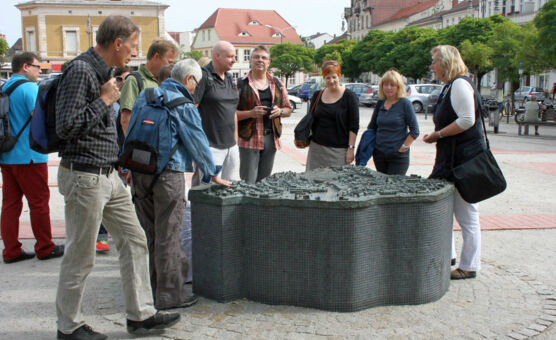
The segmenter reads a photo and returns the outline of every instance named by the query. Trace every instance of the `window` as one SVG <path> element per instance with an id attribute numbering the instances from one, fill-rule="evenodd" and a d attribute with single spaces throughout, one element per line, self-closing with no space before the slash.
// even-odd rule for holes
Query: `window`
<path id="1" fill-rule="evenodd" d="M 205 41 L 205 32 L 203 29 L 202 34 L 202 40 Z"/>
<path id="2" fill-rule="evenodd" d="M 36 39 L 35 28 L 33 27 L 29 27 L 27 28 L 26 29 L 26 33 L 25 37 L 26 41 L 25 42 L 26 46 L 26 51 L 32 52 L 36 52 Z"/>
<path id="3" fill-rule="evenodd" d="M 258 21 L 254 20 L 253 20 L 247 25 L 260 25 L 260 23 Z"/>
<path id="4" fill-rule="evenodd" d="M 64 26 L 63 29 L 63 55 L 64 57 L 77 55 L 79 52 L 79 27 L 75 26 Z"/>
<path id="5" fill-rule="evenodd" d="M 274 37 L 281 37 L 281 34 L 279 33 L 275 33 L 271 36 Z"/>
<path id="6" fill-rule="evenodd" d="M 243 31 L 244 32 L 241 32 L 237 35 L 240 36 L 249 36 L 251 35 L 247 32 Z"/>
<path id="7" fill-rule="evenodd" d="M 244 56 L 243 60 L 247 62 L 250 60 L 250 50 L 248 49 L 244 49 L 243 52 Z"/>
<path id="8" fill-rule="evenodd" d="M 210 42 L 211 38 L 211 32 L 209 29 L 207 32 L 207 37 L 208 35 L 207 40 L 209 40 Z"/>
<path id="9" fill-rule="evenodd" d="M 235 51 L 235 61 L 237 62 L 239 57 L 238 54 L 239 56 L 239 51 L 237 48 Z"/>
<path id="10" fill-rule="evenodd" d="M 239 72 L 233 72 L 232 75 L 233 79 L 236 80 L 239 78 Z"/>

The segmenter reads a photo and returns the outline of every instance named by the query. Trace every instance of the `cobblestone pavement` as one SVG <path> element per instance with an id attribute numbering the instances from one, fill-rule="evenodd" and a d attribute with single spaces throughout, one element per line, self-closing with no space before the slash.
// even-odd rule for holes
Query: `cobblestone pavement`
<path id="1" fill-rule="evenodd" d="M 448 292 L 438 301 L 423 305 L 377 307 L 354 313 L 338 313 L 287 306 L 270 306 L 243 299 L 224 304 L 201 298 L 197 305 L 180 311 L 183 319 L 170 330 L 143 339 L 437 339 L 556 339 L 556 231 L 551 223 L 556 211 L 555 185 L 556 165 L 556 129 L 542 128 L 540 137 L 518 136 L 515 124 L 501 125 L 501 134 L 489 136 L 497 157 L 508 180 L 508 191 L 481 204 L 481 215 L 491 216 L 490 223 L 501 216 L 511 217 L 517 228 L 496 228 L 482 232 L 482 269 L 476 279 L 451 282 Z M 41 261 L 35 259 L 11 265 L 0 263 L 0 339 L 54 339 L 56 330 L 55 298 L 60 259 Z M 107 254 L 97 256 L 96 265 L 87 282 L 83 306 L 86 321 L 97 330 L 107 334 L 112 339 L 127 339 L 131 337 L 125 332 L 125 319 L 117 253 L 114 249 Z M 275 171 L 303 171 L 304 150 L 296 150 L 290 141 L 293 122 L 285 125 L 284 146 L 296 153 L 283 151 L 276 155 Z M 425 176 L 430 172 L 435 150 L 418 140 L 412 150 L 412 164 L 409 172 Z M 55 221 L 63 218 L 63 202 L 53 187 L 51 205 Z M 432 124 L 419 116 L 422 134 L 432 130 Z M 361 126 L 366 125 L 370 116 L 369 111 L 362 111 Z M 457 249 L 461 249 L 461 233 L 455 231 Z M 33 240 L 23 240 L 25 249 L 32 249 Z M 51 181 L 55 181 L 55 174 L 50 173 Z M 24 211 L 22 226 L 26 223 Z M 298 112 L 293 121 L 301 116 Z"/>

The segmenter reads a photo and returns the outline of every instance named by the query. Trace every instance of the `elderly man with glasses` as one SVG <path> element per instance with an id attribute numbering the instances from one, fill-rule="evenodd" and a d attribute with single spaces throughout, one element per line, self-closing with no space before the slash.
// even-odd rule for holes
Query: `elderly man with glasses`
<path id="1" fill-rule="evenodd" d="M 170 78 L 162 82 L 157 95 L 163 95 L 170 102 L 174 102 L 182 98 L 186 99 L 185 103 L 169 109 L 171 129 L 171 136 L 158 136 L 162 139 L 169 140 L 175 152 L 171 153 L 169 162 L 156 180 L 154 175 L 132 172 L 134 202 L 138 218 L 147 235 L 150 258 L 150 275 L 156 309 L 181 308 L 191 306 L 197 302 L 197 297 L 189 292 L 185 285 L 189 262 L 181 247 L 179 235 L 185 208 L 185 181 L 184 172 L 193 171 L 192 160 L 205 175 L 203 182 L 213 182 L 222 185 L 227 185 L 231 183 L 216 176 L 218 171 L 214 165 L 207 138 L 202 128 L 200 115 L 193 101 L 192 94 L 202 76 L 201 68 L 194 59 L 187 59 L 179 62 L 173 67 Z M 131 114 L 128 136 L 132 136 L 144 121 L 140 111 L 148 108 L 146 94 L 142 92 L 139 96 Z"/>

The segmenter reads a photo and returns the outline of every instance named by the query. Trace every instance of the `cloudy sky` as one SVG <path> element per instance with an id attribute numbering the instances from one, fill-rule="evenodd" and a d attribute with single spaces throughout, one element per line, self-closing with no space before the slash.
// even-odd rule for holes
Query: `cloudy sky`
<path id="1" fill-rule="evenodd" d="M 341 34 L 343 9 L 350 5 L 350 0 L 283 0 L 273 1 L 261 0 L 257 1 L 249 0 L 204 0 L 199 1 L 183 0 L 164 0 L 160 2 L 170 5 L 165 14 L 166 20 L 166 27 L 168 31 L 191 31 L 199 26 L 218 8 L 241 8 L 264 9 L 274 9 L 291 25 L 295 27 L 299 35 L 306 36 L 311 35 L 317 32 L 326 32 L 332 34 Z M 21 19 L 19 10 L 13 6 L 27 0 L 0 0 L 1 7 L 0 14 L 0 32 L 6 35 L 10 47 L 21 35 Z"/>

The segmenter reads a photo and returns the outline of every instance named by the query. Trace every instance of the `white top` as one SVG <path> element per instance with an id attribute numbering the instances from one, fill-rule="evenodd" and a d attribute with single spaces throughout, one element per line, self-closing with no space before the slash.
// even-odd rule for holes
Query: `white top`
<path id="1" fill-rule="evenodd" d="M 461 78 L 457 78 L 451 85 L 452 89 L 451 90 L 450 98 L 452 106 L 458 118 L 455 121 L 458 126 L 463 130 L 467 130 L 475 124 L 475 107 L 474 92 L 473 88 L 469 82 Z"/>

